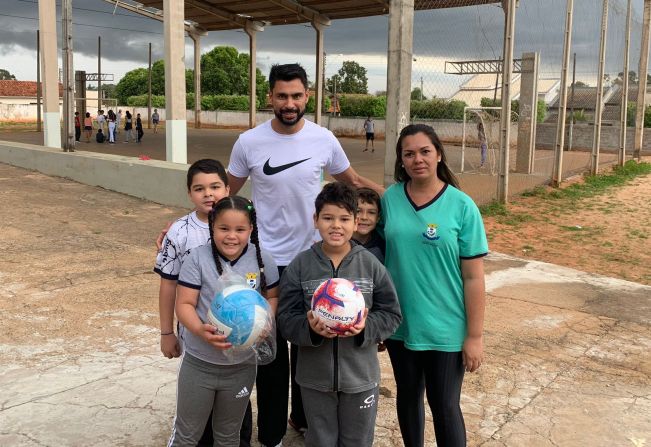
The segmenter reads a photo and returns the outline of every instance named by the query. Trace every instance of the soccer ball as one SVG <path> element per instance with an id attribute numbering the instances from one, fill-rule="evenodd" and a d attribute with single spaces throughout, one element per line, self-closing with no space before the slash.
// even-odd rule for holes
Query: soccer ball
<path id="1" fill-rule="evenodd" d="M 225 335 L 227 339 L 233 346 L 244 347 L 250 347 L 264 335 L 266 330 L 270 325 L 270 308 L 267 300 L 256 291 L 243 285 L 234 285 L 226 288 L 213 299 L 208 314 L 208 319 L 217 329 L 215 333 L 219 335 Z"/>
<path id="2" fill-rule="evenodd" d="M 311 307 L 314 314 L 321 320 L 333 331 L 339 334 L 344 334 L 348 329 L 361 321 L 363 312 L 365 307 L 365 300 L 359 288 L 351 281 L 341 278 L 332 278 L 321 283 L 314 293 L 312 298 Z"/>

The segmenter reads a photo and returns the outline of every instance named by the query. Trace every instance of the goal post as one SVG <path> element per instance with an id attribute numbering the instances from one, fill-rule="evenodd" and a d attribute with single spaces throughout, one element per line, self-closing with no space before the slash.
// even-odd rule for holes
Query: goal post
<path id="1" fill-rule="evenodd" d="M 485 133 L 487 148 L 487 161 L 492 175 L 495 175 L 495 147 L 499 145 L 499 128 L 497 131 L 497 138 L 494 137 L 495 131 L 495 123 L 500 123 L 501 107 L 488 106 L 484 107 L 475 107 L 465 106 L 463 114 L 463 119 L 460 172 L 465 172 L 466 153 L 466 149 L 468 137 L 467 127 L 469 114 L 475 117 L 478 122 L 482 124 Z"/>

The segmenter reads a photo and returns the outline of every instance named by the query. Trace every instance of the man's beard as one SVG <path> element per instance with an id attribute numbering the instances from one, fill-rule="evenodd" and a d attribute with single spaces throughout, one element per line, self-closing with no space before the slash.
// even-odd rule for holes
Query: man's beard
<path id="1" fill-rule="evenodd" d="M 296 108 L 289 109 L 285 108 L 278 111 L 274 111 L 276 118 L 284 125 L 288 126 L 292 126 L 299 122 L 303 117 L 305 113 L 305 109 L 301 110 Z M 287 112 L 292 113 L 296 113 L 296 118 L 292 120 L 286 120 L 283 116 L 284 111 L 286 114 Z"/>

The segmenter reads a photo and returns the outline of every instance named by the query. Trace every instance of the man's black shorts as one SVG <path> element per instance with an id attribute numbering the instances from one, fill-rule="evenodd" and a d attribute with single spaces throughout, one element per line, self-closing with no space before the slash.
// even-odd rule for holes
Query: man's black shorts
<path id="1" fill-rule="evenodd" d="M 374 140 L 374 133 L 372 132 L 367 132 L 366 135 L 366 140 Z"/>

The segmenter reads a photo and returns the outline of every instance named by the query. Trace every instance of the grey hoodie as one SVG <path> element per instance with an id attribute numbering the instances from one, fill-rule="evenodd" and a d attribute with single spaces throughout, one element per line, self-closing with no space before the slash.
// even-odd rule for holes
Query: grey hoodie
<path id="1" fill-rule="evenodd" d="M 402 319 L 395 288 L 386 269 L 370 252 L 353 242 L 351 250 L 336 269 L 321 247 L 321 242 L 317 242 L 309 249 L 299 254 L 284 271 L 280 283 L 280 297 L 277 315 L 277 324 L 283 337 L 299 346 L 296 380 L 299 385 L 320 391 L 354 393 L 362 392 L 377 387 L 381 378 L 376 344 L 394 333 Z M 364 331 L 353 337 L 337 337 L 330 339 L 320 336 L 310 329 L 307 318 L 313 293 L 322 282 L 332 277 L 340 277 L 353 281 L 361 290 L 369 310 Z"/>

